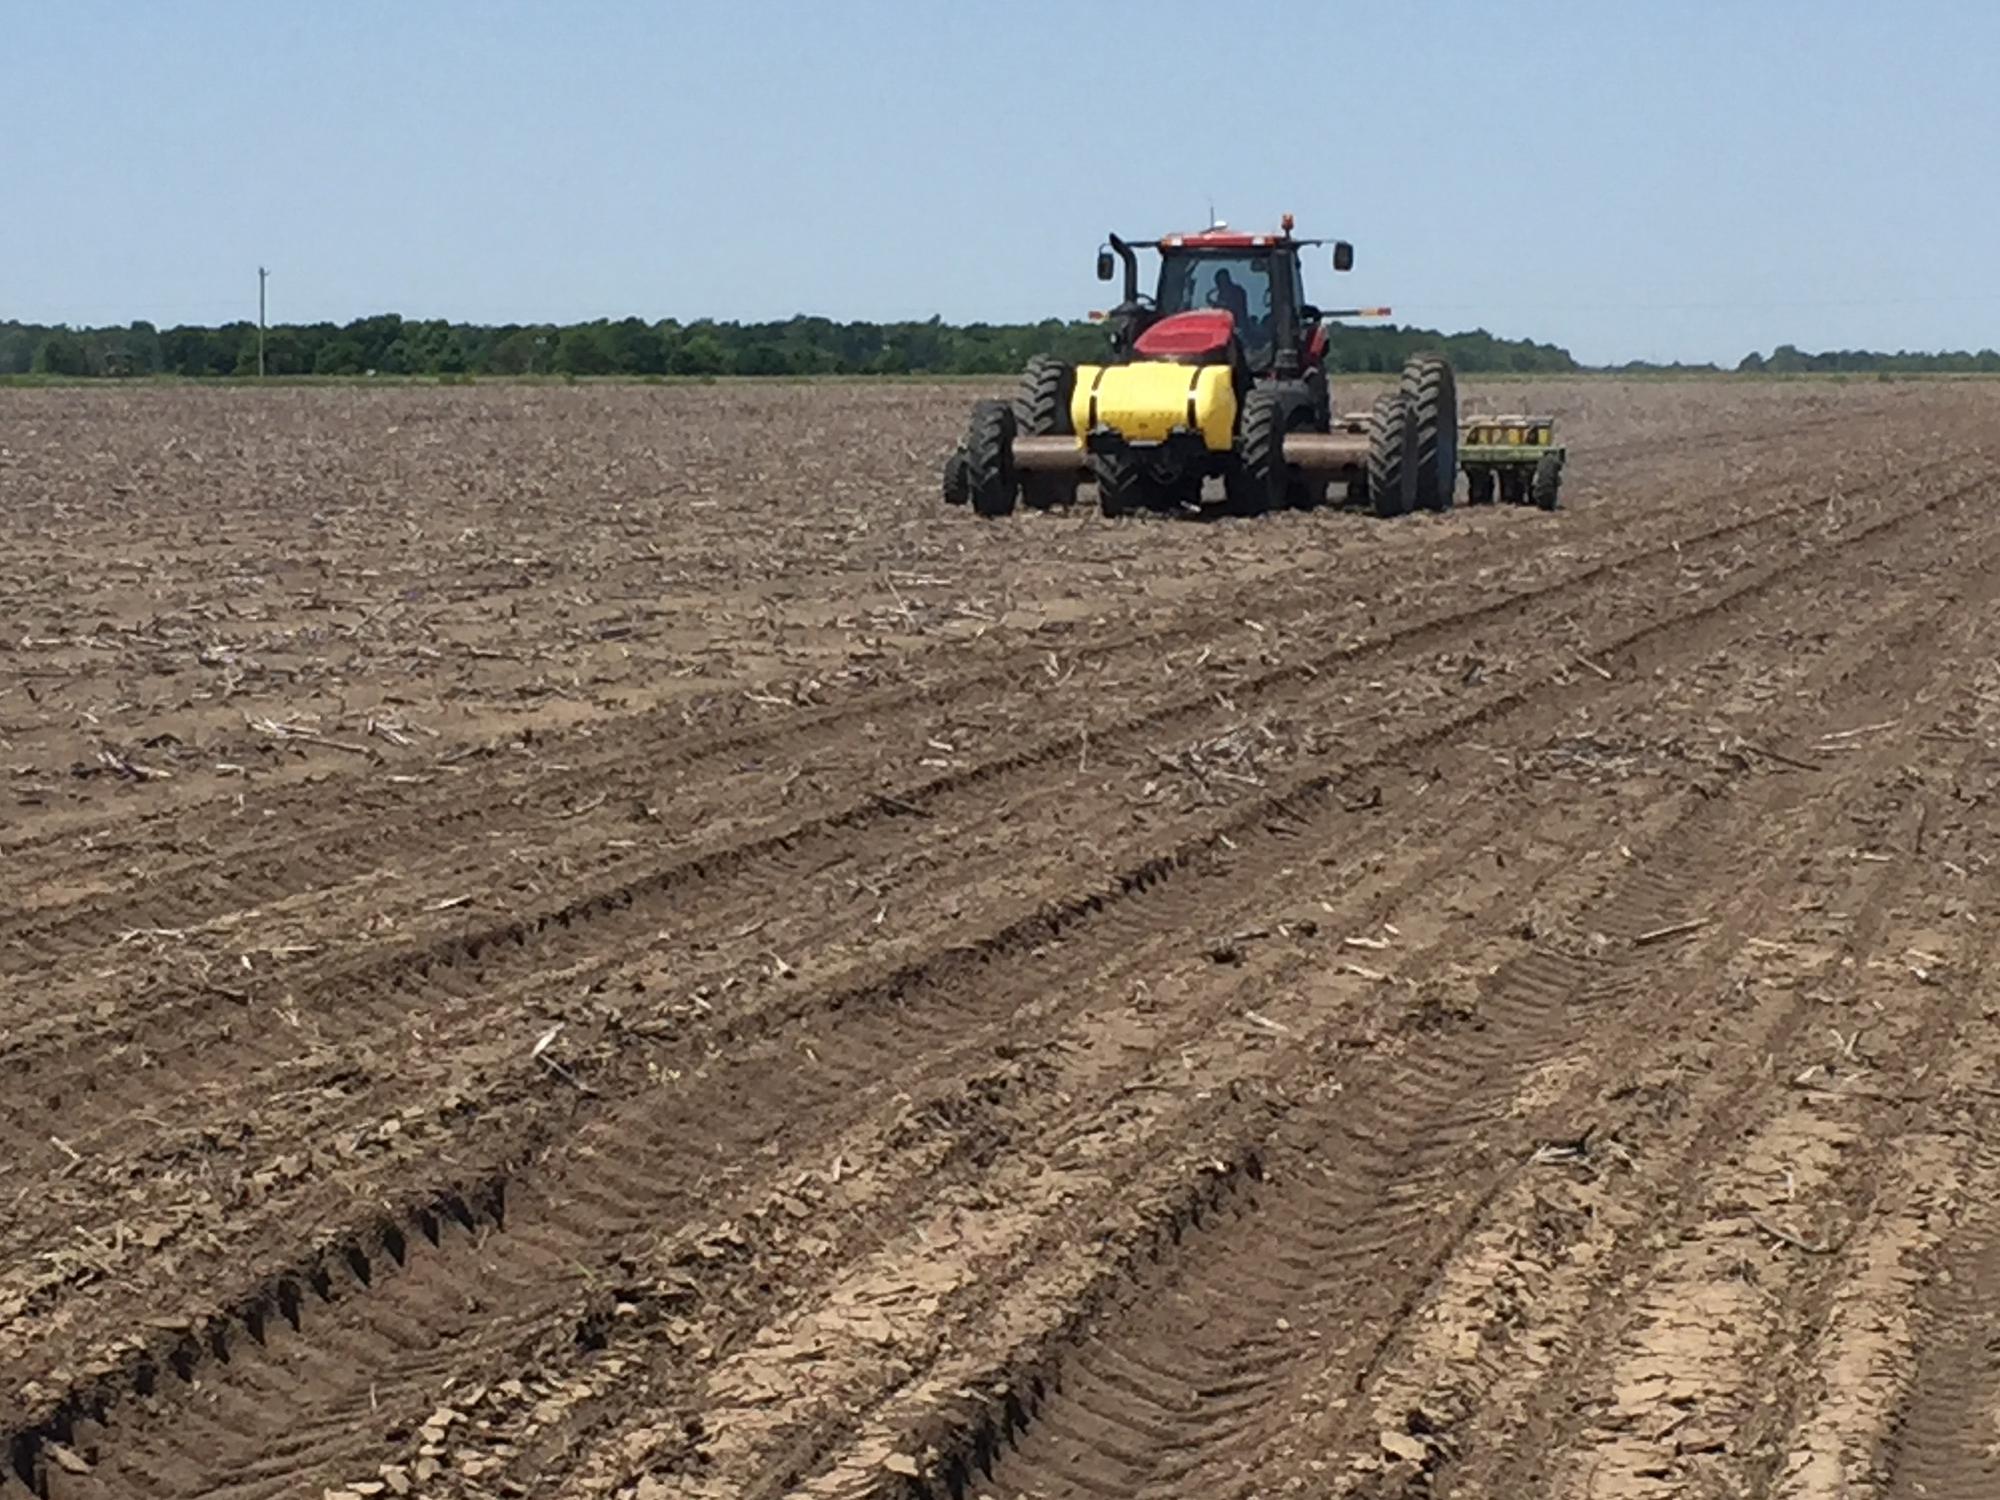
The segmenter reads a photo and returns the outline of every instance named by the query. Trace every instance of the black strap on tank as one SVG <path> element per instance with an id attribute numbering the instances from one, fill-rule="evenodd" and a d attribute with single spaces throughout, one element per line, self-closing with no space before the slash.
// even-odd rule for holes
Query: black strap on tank
<path id="1" fill-rule="evenodd" d="M 1198 412 L 1198 390 L 1202 367 L 1197 366 L 1191 373 L 1186 409 L 1187 425 L 1190 431 L 1199 431 Z"/>
<path id="2" fill-rule="evenodd" d="M 1109 366 L 1100 366 L 1094 377 L 1090 392 L 1088 414 L 1087 430 L 1094 430 L 1098 425 L 1098 388 L 1108 370 Z"/>

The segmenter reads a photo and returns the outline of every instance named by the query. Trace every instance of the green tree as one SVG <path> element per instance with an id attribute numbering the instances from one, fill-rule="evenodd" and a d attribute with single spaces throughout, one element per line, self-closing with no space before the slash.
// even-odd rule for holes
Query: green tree
<path id="1" fill-rule="evenodd" d="M 602 322 L 572 326 L 563 330 L 557 341 L 553 368 L 562 373 L 581 376 L 610 374 L 617 370 L 617 356 L 608 327 Z"/>
<path id="2" fill-rule="evenodd" d="M 410 370 L 415 373 L 430 374 L 455 374 L 464 372 L 468 367 L 467 357 L 458 331 L 444 319 L 404 324 L 404 338 Z"/>
<path id="3" fill-rule="evenodd" d="M 732 360 L 733 373 L 746 376 L 773 376 L 793 373 L 791 364 L 784 350 L 770 343 L 758 342 L 746 346 L 735 351 Z"/>
<path id="4" fill-rule="evenodd" d="M 365 367 L 365 352 L 359 342 L 343 332 L 320 345 L 313 363 L 313 372 L 320 375 L 345 376 L 360 374 Z"/>
<path id="5" fill-rule="evenodd" d="M 34 373 L 58 376 L 84 376 L 91 373 L 89 356 L 83 341 L 67 328 L 59 327 L 52 330 L 41 340 L 34 353 L 32 367 Z"/>
<path id="6" fill-rule="evenodd" d="M 717 336 L 710 329 L 692 333 L 676 350 L 673 357 L 673 373 L 687 375 L 711 375 L 723 373 L 727 365 L 728 356 Z"/>
<path id="7" fill-rule="evenodd" d="M 611 325 L 607 334 L 615 372 L 629 375 L 657 375 L 667 372 L 667 348 L 658 330 L 637 317 L 630 317 Z"/>
<path id="8" fill-rule="evenodd" d="M 160 335 L 152 322 L 137 319 L 128 326 L 121 341 L 126 373 L 135 376 L 148 376 L 160 372 L 162 355 Z"/>

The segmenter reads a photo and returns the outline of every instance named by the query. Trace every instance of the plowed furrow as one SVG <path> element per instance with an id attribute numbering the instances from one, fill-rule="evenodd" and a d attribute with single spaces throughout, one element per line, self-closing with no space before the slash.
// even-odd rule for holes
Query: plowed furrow
<path id="1" fill-rule="evenodd" d="M 467 787 L 445 798 L 418 790 L 386 798 L 382 787 L 363 788 L 369 815 L 357 820 L 350 777 L 265 800 L 249 818 L 232 799 L 189 810 L 186 839 L 200 851 L 150 870 L 135 889 L 122 871 L 132 847 L 160 837 L 128 820 L 63 834 L 46 853 L 64 864 L 64 887 L 73 889 L 92 866 L 74 859 L 77 846 L 105 846 L 94 858 L 118 888 L 51 909 L 39 908 L 0 923 L 0 949 L 10 969 L 46 967 L 131 931 L 178 931 L 305 892 L 338 890 L 341 883 L 382 866 L 386 849 L 405 844 L 420 852 L 454 838 L 471 853 L 603 799 L 638 800 L 712 762 L 749 759 L 792 765 L 852 748 L 852 727 L 881 715 L 928 714 L 1020 677 L 1020 666 L 1004 660 L 968 673 L 950 673 L 762 725 L 686 728 L 678 709 L 621 722 L 605 733 L 542 745 L 538 760 L 561 768 L 535 777 L 475 766 Z M 1090 664 L 1105 668 L 1195 647 L 1236 625 L 1245 612 L 1281 616 L 1326 597 L 1324 580 L 1294 581 L 1252 600 L 1232 597 L 1221 610 L 1191 610 L 1163 628 L 1116 634 L 1106 640 L 1062 647 L 1068 667 Z M 1399 561 L 1363 563 L 1341 579 L 1341 590 L 1354 598 L 1393 598 L 1408 575 Z M 1517 531 L 1489 543 L 1485 572 L 1534 558 L 1535 541 Z M 1690 535 L 1684 543 L 1738 533 L 1796 513 L 1790 506 Z M 1796 479 L 1763 485 L 1738 499 L 1740 506 L 1796 485 Z M 32 884 L 33 849 L 14 850 L 15 875 Z"/>
<path id="2" fill-rule="evenodd" d="M 2000 1152 L 1991 1143 L 1992 1113 L 1982 1106 L 1976 1119 L 1983 1138 L 1966 1182 L 1980 1194 L 1961 1204 L 1956 1232 L 1932 1259 L 1910 1320 L 1915 1359 L 1904 1400 L 1893 1411 L 1875 1470 L 1880 1485 L 1855 1486 L 1856 1494 L 1879 1494 L 1886 1500 L 1970 1500 L 2000 1493 L 2000 1353 L 1996 1353 L 1994 1330 L 2000 1309 L 2000 1227 L 1990 1194 L 2000 1181 Z"/>
<path id="3" fill-rule="evenodd" d="M 1458 1256 L 1366 1404 L 1333 1429 L 1300 1431 L 1293 1453 L 1324 1447 L 1365 1452 L 1377 1431 L 1404 1432 L 1420 1455 L 1413 1461 L 1381 1456 L 1339 1493 L 1370 1494 L 1421 1474 L 1438 1493 L 1478 1495 L 1554 1483 L 1550 1493 L 1584 1495 L 1598 1481 L 1636 1495 L 1713 1487 L 1772 1494 L 1772 1433 L 1796 1425 L 1786 1393 L 1800 1342 L 1826 1321 L 1821 1293 L 1847 1280 L 1847 1268 L 1776 1240 L 1769 1224 L 1812 1241 L 1842 1238 L 1841 1223 L 1865 1222 L 1894 1133 L 1883 1127 L 1883 1100 L 1896 1090 L 1840 1040 L 1866 1029 L 1875 1058 L 1890 1054 L 1908 1079 L 1925 1078 L 1952 1033 L 1950 990 L 1978 971 L 1971 961 L 1933 995 L 1897 995 L 1901 952 L 1943 939 L 1913 931 L 1906 910 L 1921 862 L 1880 856 L 1864 859 L 1801 839 L 1802 855 L 1778 924 L 1734 957 L 1722 1004 L 1674 1008 L 1574 1107 L 1591 1120 L 1595 1140 L 1509 1192 Z M 1898 845 L 1916 820 L 1896 781 L 1881 779 L 1843 798 L 1842 823 L 1894 807 Z M 1581 1410 L 1593 1413 L 1596 1437 L 1569 1452 L 1555 1434 Z M 1963 830 L 1931 823 L 1930 846 L 1942 859 L 1962 858 Z M 1876 763 L 1894 767 L 1902 746 L 1890 745 Z"/>
<path id="4" fill-rule="evenodd" d="M 1506 1108 L 1527 1078 L 1558 1056 L 1586 1020 L 1613 1026 L 1684 968 L 1699 972 L 1721 948 L 1723 934 L 1664 958 L 1632 945 L 1637 935 L 1681 918 L 1712 893 L 1705 859 L 1755 846 L 1721 838 L 1723 818 L 1712 813 L 1679 824 L 1668 847 L 1649 852 L 1646 877 L 1628 880 L 1591 913 L 1616 946 L 1603 957 L 1534 951 L 1505 965 L 1482 991 L 1476 1024 L 1416 1038 L 1405 1053 L 1367 1069 L 1336 1069 L 1347 1085 L 1331 1096 L 1317 1092 L 1289 1111 L 1259 1152 L 1262 1182 L 1243 1178 L 1224 1215 L 1194 1216 L 1129 1283 L 1116 1278 L 1079 1320 L 1057 1327 L 1040 1348 L 977 1376 L 964 1367 L 932 1378 L 931 1387 L 1007 1388 L 1024 1395 L 1026 1423 L 978 1418 L 970 1428 L 929 1424 L 902 1437 L 901 1451 L 938 1451 L 930 1491 L 1118 1495 L 1263 1493 L 1243 1476 L 1282 1439 L 1308 1376 L 1341 1393 L 1368 1379 L 1387 1340 L 1411 1311 L 1466 1227 L 1518 1169 L 1531 1141 Z M 1200 1419 L 1177 1424 L 1165 1445 L 1132 1440 L 1164 1398 L 1151 1384 L 1135 1394 L 1100 1376 L 1112 1368 L 1165 1369 L 1200 1396 Z M 811 1493 L 891 1493 L 844 1460 L 806 1489 Z M 1000 1450 L 987 1481 L 957 1467 L 983 1445 Z M 1764 860 L 1742 859 L 1742 875 L 1754 880 L 1769 869 Z M 1070 1381 L 1074 1369 L 1091 1396 L 1079 1404 Z M 1742 821 L 1736 836 L 1764 831 L 1761 821 Z"/>
<path id="5" fill-rule="evenodd" d="M 1194 913 L 1190 910 L 1175 909 L 1175 903 L 1161 900 L 1155 895 L 1148 901 L 1146 922 L 1142 926 L 1156 931 L 1167 926 L 1178 925 Z M 1456 1078 L 1456 1074 L 1442 1073 L 1431 1075 L 1416 1070 L 1406 1075 L 1409 1097 L 1418 1098 L 1427 1097 L 1440 1081 L 1449 1082 Z M 1489 707 L 1454 721 L 1448 733 L 1461 733 L 1469 724 L 1490 718 L 1494 710 Z M 1171 890 L 1182 882 L 1155 879 L 1150 885 L 1141 881 L 1127 887 L 1132 892 Z M 1120 901 L 1112 901 L 1092 908 L 1093 912 L 1118 912 L 1121 908 L 1127 912 L 1136 912 L 1137 908 L 1131 907 Z M 1314 794 L 1322 794 L 1324 789 L 1335 784 L 1335 778 L 1318 777 Z M 621 1188 L 609 1194 L 606 1201 L 615 1201 L 623 1194 L 633 1190 L 629 1182 Z M 1696 615 L 1715 607 L 1715 601 L 1710 599 L 1690 613 Z M 1607 647 L 1618 650 L 1627 649 L 1633 642 L 1604 642 Z M 647 1217 L 641 1212 L 630 1215 L 627 1222 L 637 1224 Z M 395 1283 L 394 1277 L 384 1281 L 382 1294 L 386 1295 Z M 910 992 L 906 989 L 894 991 L 901 998 L 906 998 Z M 512 1239 L 508 1236 L 496 1238 L 492 1243 L 498 1244 Z M 344 1306 L 345 1302 L 337 1299 L 328 1306 Z M 1512 695 L 1517 703 L 1524 700 L 1523 694 Z M 376 1299 L 372 1296 L 362 1300 L 372 1305 Z M 1163 876 L 1172 873 L 1170 868 L 1160 872 Z M 1880 523 L 1885 528 L 1896 523 L 1891 522 Z M 1785 565 L 1786 569 L 1800 565 L 1794 563 Z M 1239 831 L 1250 831 L 1238 823 Z M 1654 626 L 1646 630 L 1656 630 L 1664 627 Z M 521 1210 L 510 1208 L 510 1215 Z M 1648 632 L 1643 630 L 1637 634 L 1643 636 Z M 1868 535 L 1876 534 L 1874 530 L 1869 530 Z M 1684 622 L 1685 616 L 1677 618 Z M 1532 983 L 1527 988 L 1536 988 Z M 533 1209 L 528 1211 L 533 1218 Z M 1766 586 L 1761 582 L 1758 587 Z"/>
<path id="6" fill-rule="evenodd" d="M 913 802 L 990 783 L 997 773 L 1019 775 L 1084 749 L 1077 739 L 1063 735 L 1032 751 L 1015 753 L 898 789 L 886 803 L 878 792 L 801 824 L 775 828 L 745 844 L 701 854 L 652 870 L 611 865 L 605 878 L 617 883 L 549 911 L 423 941 L 401 953 L 340 971 L 332 981 L 347 990 L 377 982 L 387 968 L 419 976 L 461 952 L 478 952 L 529 933 L 540 938 L 552 925 L 571 926 L 705 877 L 717 864 L 727 867 L 785 847 L 802 834 L 842 831 L 879 821 Z M 1540 608 L 1566 614 L 1575 591 L 1618 577 L 1643 601 L 1648 584 L 1636 569 L 1643 565 L 1683 572 L 1698 569 L 1706 547 L 1728 566 L 1728 545 L 1747 529 L 1781 522 L 1798 525 L 1818 507 L 1816 501 L 1801 502 L 1646 550 L 1621 563 L 1601 563 L 1533 590 L 1299 660 L 1230 685 L 1233 701 L 1247 694 L 1275 696 L 1338 665 L 1356 665 L 1396 648 L 1419 651 L 1432 642 L 1453 643 L 1467 631 L 1496 629 L 1501 621 L 1519 616 L 1520 633 L 1539 628 L 1523 611 Z M 190 993 L 148 996 L 138 1024 L 116 1008 L 109 1024 L 63 1013 L 64 987 L 37 985 L 42 998 L 31 1007 L 14 998 L 7 1008 L 16 1012 L 5 1059 L 18 1068 L 52 1046 L 44 1037 L 59 1038 L 63 1050 L 85 1052 L 123 1045 L 156 1054 L 162 1035 L 186 1048 L 206 1044 L 199 1020 L 190 1030 L 190 1017 L 223 1015 L 235 1027 L 232 1002 L 244 998 L 235 978 L 203 979 Z M 1099 737 L 1161 729 L 1215 710 L 1206 693 L 1177 700 L 1095 731 Z M 451 893 L 430 904 L 448 911 L 464 901 L 469 872 L 446 883 Z M 34 1008 L 57 1008 L 55 1016 L 37 1023 Z M 436 923 L 435 909 L 415 916 Z M 101 986 L 107 976 L 99 969 L 91 981 Z"/>
<path id="7" fill-rule="evenodd" d="M 627 889 L 570 904 L 537 924 L 532 943 L 517 930 L 512 936 L 515 947 L 527 948 L 536 970 L 557 970 L 565 983 L 600 985 L 623 966 L 616 940 L 621 932 L 650 933 L 658 922 L 652 906 Z M 523 998 L 493 980 L 479 936 L 412 966 L 399 984 L 382 985 L 379 971 L 341 972 L 329 993 L 381 997 L 371 1003 L 381 1025 L 390 1026 L 427 995 L 452 994 L 462 978 L 472 980 L 471 993 L 511 1004 Z M 872 800 L 807 836 L 780 838 L 748 852 L 772 857 L 777 870 L 759 870 L 753 859 L 742 872 L 744 895 L 718 908 L 718 924 L 743 922 L 736 930 L 761 924 L 745 920 L 769 899 L 776 886 L 833 859 L 854 818 L 869 821 L 916 805 L 910 800 L 890 808 Z M 110 1072 L 75 1095 L 75 1105 L 90 1103 L 101 1117 L 118 1118 L 102 1106 L 117 1100 L 120 1083 L 129 1083 L 131 1104 L 143 1097 L 158 1101 L 161 1077 Z M 1230 710 L 1237 712 L 1260 695 L 1318 675 L 1310 663 L 1266 672 L 1237 693 Z M 938 779 L 927 787 L 910 789 L 912 795 L 950 812 L 944 792 L 991 783 L 992 764 Z M 233 1075 L 239 1080 L 253 1075 L 261 1063 L 256 1038 L 234 1025 Z M 999 770 L 1034 770 L 1054 757 L 1067 758 L 1075 742 L 1060 740 L 1040 751 L 1023 752 Z M 975 878 L 1014 857 L 1005 848 L 984 850 L 954 873 Z M 52 1121 L 48 1110 L 62 1107 L 64 1088 L 47 1087 L 37 1107 L 36 1126 L 65 1125 L 59 1113 Z M 718 866 L 727 874 L 740 851 L 732 851 L 717 866 L 698 859 L 691 864 L 695 878 Z M 278 1050 L 263 1057 L 287 1057 L 295 1042 L 287 1028 L 276 1030 Z M 344 1004 L 343 1024 L 351 1029 L 371 1013 Z M 1063 812 L 1056 793 L 1045 790 L 1034 797 L 1058 816 Z M 95 1073 L 86 1051 L 74 1072 L 87 1079 Z M 676 882 L 663 880 L 650 896 L 673 895 Z M 809 950 L 816 939 L 808 926 L 795 951 Z M 1033 818 L 1022 818 L 1028 830 L 1024 847 L 1033 847 Z M 581 971 L 568 955 L 593 955 Z M 813 853 L 814 840 L 829 847 L 826 856 Z M 1183 704 L 1162 714 L 1188 713 L 1191 705 Z M 393 976 L 405 966 L 398 959 L 387 970 Z M 1032 801 L 1014 805 L 1017 818 Z M 502 942 L 503 957 L 517 958 Z M 295 1029 L 298 1022 L 287 1014 L 287 1027 Z M 439 1040 L 434 1034 L 423 1041 L 431 1047 Z M 1150 716 L 1148 728 L 1162 717 Z"/>
<path id="8" fill-rule="evenodd" d="M 1010 1485 L 1044 1485 L 1038 1493 L 1071 1493 L 1059 1487 L 1064 1483 L 1074 1483 L 1076 1493 L 1086 1493 L 1110 1483 L 1116 1493 L 1148 1493 L 1165 1492 L 1146 1487 L 1178 1473 L 1167 1460 L 1161 1460 L 1163 1472 L 1148 1471 L 1143 1483 L 1137 1476 L 1116 1477 L 1090 1466 L 1103 1456 L 1099 1453 L 1079 1458 L 1056 1441 L 1047 1448 L 1037 1447 L 1036 1453 L 1055 1451 L 1050 1460 L 1058 1466 L 1051 1474 L 1032 1470 L 1023 1474 L 1005 1466 L 996 1478 L 1001 1493 L 1011 1492 Z M 1386 1128 L 1371 1132 L 1362 1127 L 1348 1137 L 1349 1157 L 1386 1139 L 1395 1143 L 1441 1136 L 1449 1151 L 1451 1139 L 1449 1121 L 1437 1121 L 1437 1129 L 1419 1128 L 1408 1115 L 1392 1110 Z M 1256 1273 L 1233 1261 L 1174 1305 L 1179 1309 L 1204 1308 L 1221 1305 L 1226 1287 L 1259 1285 Z M 1406 1097 L 1430 1101 L 1433 1110 L 1438 1096 L 1450 1097 L 1457 1077 L 1454 1065 L 1461 1061 L 1454 1056 L 1435 1071 L 1417 1075 Z M 1373 1256 L 1387 1243 L 1406 1242 L 1413 1223 L 1407 1215 L 1391 1215 L 1383 1221 L 1381 1234 L 1365 1242 L 1362 1254 Z M 1563 976 L 1543 974 L 1540 983 L 1530 982 L 1523 988 L 1551 997 L 1570 987 Z M 1422 1157 L 1412 1157 L 1401 1162 L 1403 1170 L 1395 1179 L 1407 1185 L 1414 1179 L 1420 1183 L 1426 1167 Z M 1644 901 L 1639 909 L 1663 912 L 1671 908 L 1664 890 L 1654 893 L 1659 905 Z M 1374 1325 L 1395 1328 L 1397 1319 L 1389 1309 L 1378 1309 Z M 1471 1084 L 1484 1075 L 1475 1066 L 1465 1088 L 1456 1091 L 1460 1098 L 1478 1097 Z M 1293 1206 L 1273 1218 L 1279 1226 L 1303 1221 Z M 1226 1466 L 1240 1462 L 1245 1454 L 1262 1450 L 1247 1444 L 1222 1461 Z M 1215 1493 L 1223 1491 L 1202 1486 L 1220 1483 L 1212 1474 L 1201 1484 L 1191 1485 L 1187 1493 Z M 1064 1451 L 1085 1467 L 1074 1472 L 1062 1469 Z M 1173 1342 L 1176 1366 L 1182 1368 L 1179 1357 L 1190 1352 L 1183 1342 Z M 1155 1322 L 1151 1334 L 1165 1346 L 1169 1335 Z M 1323 1247 L 1314 1246 L 1304 1260 L 1316 1263 L 1323 1255 Z M 1233 1324 L 1245 1339 L 1252 1336 L 1241 1331 L 1256 1327 L 1254 1320 Z M 1227 1344 L 1228 1357 L 1234 1359 L 1242 1347 L 1233 1340 Z M 1389 1174 L 1375 1173 L 1375 1185 L 1379 1187 Z M 1163 1299 L 1156 1297 L 1148 1300 L 1149 1307 Z M 1254 1341 L 1260 1347 L 1269 1339 L 1258 1339 Z M 1269 1233 L 1278 1234 L 1285 1232 L 1275 1227 Z M 1132 1488 L 1118 1488 L 1129 1483 Z"/>
<path id="9" fill-rule="evenodd" d="M 1455 1455 L 1434 1482 L 1448 1493 L 1484 1494 L 1547 1481 L 1551 1494 L 1586 1496 L 1597 1483 L 1634 1495 L 1708 1490 L 1802 1496 L 1878 1493 L 1875 1442 L 1913 1343 L 1907 1257 L 1938 1238 L 1937 1221 L 1964 1197 L 1953 1061 L 1974 1058 L 1987 1022 L 1968 1019 L 1968 999 L 1981 992 L 1991 941 L 1966 904 L 1982 896 L 1993 824 L 1986 811 L 1994 764 L 1987 736 L 1991 568 L 1965 560 L 1974 587 L 1925 659 L 1933 675 L 1871 720 L 1896 735 L 1876 755 L 1895 771 L 1842 806 L 1861 848 L 1823 847 L 1801 863 L 1798 930 L 1745 953 L 1726 1025 L 1662 1037 L 1666 1061 L 1637 1071 L 1633 1093 L 1689 1094 L 1667 1132 L 1641 1107 L 1618 1137 L 1638 1165 L 1572 1196 L 1567 1225 L 1543 1251 L 1466 1267 L 1465 1277 L 1505 1275 L 1519 1300 L 1493 1340 L 1556 1352 L 1483 1381 L 1404 1382 L 1401 1399 L 1437 1409 L 1440 1457 Z M 1824 955 L 1810 971 L 1793 973 L 1794 951 Z M 1810 1359 L 1825 1385 L 1797 1379 L 1803 1351 Z M 1563 1242 L 1580 1243 L 1590 1259 L 1569 1261 Z"/>

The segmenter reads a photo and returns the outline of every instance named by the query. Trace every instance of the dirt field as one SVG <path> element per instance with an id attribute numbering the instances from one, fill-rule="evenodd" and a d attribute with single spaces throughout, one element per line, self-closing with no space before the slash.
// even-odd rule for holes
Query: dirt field
<path id="1" fill-rule="evenodd" d="M 1553 408 L 1574 448 L 1563 514 L 1491 508 L 1384 523 L 1332 510 L 1212 524 L 1031 514 L 991 524 L 937 503 L 934 464 L 976 391 L 927 386 L 0 391 L 0 1497 L 864 1497 L 1989 1497 L 2000 1492 L 2000 995 L 1987 980 L 2000 905 L 2000 385 L 1579 383 L 1471 388 L 1470 405 Z"/>

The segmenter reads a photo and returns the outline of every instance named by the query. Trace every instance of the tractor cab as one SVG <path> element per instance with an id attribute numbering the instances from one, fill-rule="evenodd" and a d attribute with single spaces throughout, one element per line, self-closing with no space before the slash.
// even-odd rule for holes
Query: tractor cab
<path id="1" fill-rule="evenodd" d="M 1208 329 L 1226 328 L 1239 342 L 1249 367 L 1264 372 L 1273 368 L 1280 326 L 1297 328 L 1299 306 L 1296 252 L 1271 247 L 1251 248 L 1246 235 L 1229 237 L 1242 243 L 1209 244 L 1217 235 L 1195 237 L 1197 244 L 1163 244 L 1155 305 L 1159 320 L 1147 332 L 1155 337 L 1175 322 Z M 1142 336 L 1138 353 L 1149 353 L 1143 344 L 1159 340 Z"/>
<path id="2" fill-rule="evenodd" d="M 1322 365 L 1326 339 L 1319 312 L 1304 301 L 1299 251 L 1325 241 L 1295 239 L 1288 214 L 1278 234 L 1250 234 L 1219 225 L 1197 233 L 1167 235 L 1156 241 L 1126 242 L 1113 234 L 1098 260 L 1099 279 L 1113 279 L 1116 259 L 1125 262 L 1125 299 L 1112 315 L 1114 340 L 1119 352 L 1143 358 L 1196 362 L 1231 359 L 1231 340 L 1248 372 L 1258 377 L 1296 378 Z M 1154 248 L 1161 256 L 1156 291 L 1149 300 L 1138 293 L 1137 249 Z M 1334 266 L 1344 271 L 1352 264 L 1352 248 L 1342 241 L 1335 247 Z"/>

